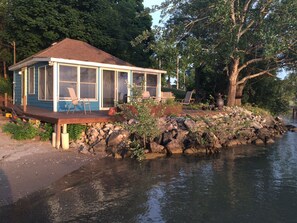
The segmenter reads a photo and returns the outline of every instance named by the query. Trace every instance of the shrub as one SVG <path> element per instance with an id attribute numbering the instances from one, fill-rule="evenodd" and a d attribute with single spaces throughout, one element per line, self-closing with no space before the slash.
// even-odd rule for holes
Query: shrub
<path id="1" fill-rule="evenodd" d="M 85 131 L 86 127 L 85 125 L 75 124 L 69 124 L 68 127 L 69 138 L 70 140 L 74 140 L 74 141 L 79 139 L 84 131 Z"/>
<path id="2" fill-rule="evenodd" d="M 54 130 L 52 125 L 50 123 L 46 123 L 40 126 L 40 130 L 39 135 L 42 141 L 46 141 L 51 139 L 52 134 Z"/>
<path id="3" fill-rule="evenodd" d="M 3 132 L 9 133 L 12 134 L 12 138 L 16 139 L 17 140 L 33 139 L 34 137 L 38 135 L 38 129 L 32 124 L 28 122 L 24 122 L 20 120 L 17 120 L 16 123 L 6 123 L 2 128 Z"/>

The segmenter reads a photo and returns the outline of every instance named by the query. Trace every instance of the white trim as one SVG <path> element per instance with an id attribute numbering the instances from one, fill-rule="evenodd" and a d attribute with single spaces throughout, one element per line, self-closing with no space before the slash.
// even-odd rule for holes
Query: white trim
<path id="1" fill-rule="evenodd" d="M 34 66 L 30 66 L 28 69 L 28 95 L 35 95 L 35 70 L 36 70 Z M 31 83 L 30 85 L 31 80 L 30 75 L 30 69 L 31 69 L 33 68 L 33 91 L 31 94 L 30 89 L 31 91 L 30 87 Z"/>
<path id="2" fill-rule="evenodd" d="M 20 62 L 16 64 L 9 67 L 10 72 L 11 71 L 14 71 L 20 69 L 24 67 L 30 66 L 35 63 L 40 62 L 47 62 L 51 60 L 51 58 L 32 58 L 32 59 L 22 62 Z"/>
<path id="3" fill-rule="evenodd" d="M 58 111 L 58 100 L 59 102 L 58 93 L 58 66 L 56 62 L 54 63 L 53 64 L 53 111 L 56 112 Z"/>
<path id="4" fill-rule="evenodd" d="M 59 63 L 72 64 L 77 65 L 94 66 L 103 68 L 114 69 L 119 69 L 136 71 L 147 72 L 160 73 L 164 74 L 168 72 L 162 70 L 147 68 L 136 67 L 132 66 L 122 65 L 106 64 L 104 63 L 92 62 L 76 60 L 57 58 L 40 58 L 36 57 L 22 63 L 17 64 L 10 67 L 9 66 L 9 70 L 16 70 L 21 68 L 24 66 L 28 66 L 38 62 L 48 61 L 50 63 L 58 62 Z"/>

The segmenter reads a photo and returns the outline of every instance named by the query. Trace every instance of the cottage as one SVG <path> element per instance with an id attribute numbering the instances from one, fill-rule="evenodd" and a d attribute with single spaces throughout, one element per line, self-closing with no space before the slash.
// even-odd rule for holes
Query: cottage
<path id="1" fill-rule="evenodd" d="M 71 102 L 71 98 L 68 89 L 73 88 L 78 98 L 87 99 L 90 104 L 91 111 L 106 110 L 115 105 L 115 103 L 126 101 L 131 94 L 130 84 L 140 86 L 144 82 L 144 91 L 149 91 L 151 96 L 161 97 L 161 74 L 166 72 L 162 70 L 136 67 L 126 62 L 88 44 L 88 43 L 67 38 L 39 52 L 34 55 L 19 62 L 9 68 L 14 73 L 13 102 L 17 105 L 25 105 L 37 107 L 49 110 L 55 112 L 61 112 L 66 111 Z M 78 106 L 77 110 L 84 110 L 83 106 Z"/>

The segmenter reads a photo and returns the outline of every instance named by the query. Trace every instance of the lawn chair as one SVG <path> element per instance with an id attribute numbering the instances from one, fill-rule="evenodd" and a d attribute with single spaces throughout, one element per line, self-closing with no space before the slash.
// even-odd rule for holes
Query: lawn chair
<path id="1" fill-rule="evenodd" d="M 90 106 L 89 107 L 89 110 L 91 114 L 91 109 L 89 100 L 87 99 L 78 99 L 78 97 L 77 97 L 75 92 L 73 88 L 67 88 L 69 92 L 70 97 L 71 97 L 73 108 L 73 112 L 74 112 L 77 105 L 82 104 L 83 104 L 84 110 L 85 115 L 86 113 L 86 105 Z M 71 108 L 70 104 L 68 107 L 67 115 L 68 114 Z"/>
<path id="2" fill-rule="evenodd" d="M 183 105 L 190 105 L 190 109 L 192 109 L 191 103 L 192 104 L 194 102 L 194 98 L 193 100 L 192 97 L 194 90 L 190 91 L 187 91 L 187 92 L 184 99 L 182 99 L 180 103 Z"/>

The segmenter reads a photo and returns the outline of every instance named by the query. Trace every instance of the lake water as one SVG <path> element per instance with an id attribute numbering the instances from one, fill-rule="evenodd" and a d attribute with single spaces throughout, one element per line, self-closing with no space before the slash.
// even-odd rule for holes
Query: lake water
<path id="1" fill-rule="evenodd" d="M 158 160 L 147 161 L 140 163 L 129 159 L 121 160 L 105 159 L 82 168 L 64 177 L 46 189 L 35 193 L 13 205 L 0 208 L 0 222 L 171 222 L 292 222 L 297 222 L 297 133 L 288 133 L 271 146 L 246 146 L 222 151 L 219 156 L 206 158 L 198 157 L 174 157 Z"/>

